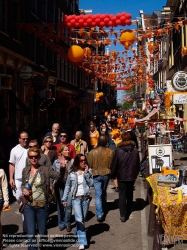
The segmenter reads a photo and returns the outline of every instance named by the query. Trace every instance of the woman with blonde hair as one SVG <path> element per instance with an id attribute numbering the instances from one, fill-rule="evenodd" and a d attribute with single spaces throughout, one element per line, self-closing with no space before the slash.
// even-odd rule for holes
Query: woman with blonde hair
<path id="1" fill-rule="evenodd" d="M 47 155 L 49 158 L 51 162 L 52 165 L 54 162 L 57 158 L 57 156 L 55 148 L 53 145 L 53 140 L 52 136 L 46 136 L 43 141 L 43 144 L 41 148 L 43 154 Z"/>
<path id="2" fill-rule="evenodd" d="M 27 202 L 23 210 L 24 219 L 26 226 L 27 230 L 28 244 L 28 250 L 38 250 L 37 244 L 36 233 L 36 223 L 40 236 L 40 242 L 46 244 L 47 240 L 47 234 L 46 236 L 47 228 L 47 223 L 50 198 L 49 196 L 50 192 L 50 179 L 54 179 L 57 180 L 63 176 L 63 168 L 61 165 L 61 169 L 58 174 L 50 168 L 52 167 L 42 166 L 38 163 L 41 156 L 40 153 L 40 149 L 36 147 L 31 147 L 28 151 L 28 156 L 30 165 L 24 168 L 22 172 L 22 186 L 21 186 L 24 197 Z M 30 185 L 30 188 L 27 187 Z"/>
<path id="3" fill-rule="evenodd" d="M 62 195 L 63 197 L 67 177 L 70 170 L 73 164 L 74 160 L 73 158 L 70 158 L 70 151 L 68 145 L 61 145 L 58 151 L 58 158 L 53 164 L 53 170 L 57 172 L 59 172 L 63 167 L 63 173 L 62 178 L 57 181 L 53 183 L 57 201 L 58 221 L 58 226 L 60 231 L 64 230 L 66 227 L 67 232 L 71 232 L 71 210 L 72 212 L 71 205 L 71 199 L 72 198 L 68 199 L 68 203 L 65 209 L 63 207 L 61 203 Z"/>

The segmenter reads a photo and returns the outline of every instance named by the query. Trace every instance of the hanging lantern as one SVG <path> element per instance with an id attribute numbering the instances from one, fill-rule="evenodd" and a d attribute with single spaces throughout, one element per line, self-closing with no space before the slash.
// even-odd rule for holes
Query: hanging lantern
<path id="1" fill-rule="evenodd" d="M 82 60 L 84 56 L 84 51 L 80 46 L 76 45 L 73 45 L 69 48 L 68 53 L 68 58 L 73 62 L 78 62 L 82 61 Z"/>
<path id="2" fill-rule="evenodd" d="M 135 40 L 136 35 L 135 34 L 133 30 L 124 30 L 120 37 L 120 43 L 126 47 L 124 48 L 127 48 L 132 45 Z"/>

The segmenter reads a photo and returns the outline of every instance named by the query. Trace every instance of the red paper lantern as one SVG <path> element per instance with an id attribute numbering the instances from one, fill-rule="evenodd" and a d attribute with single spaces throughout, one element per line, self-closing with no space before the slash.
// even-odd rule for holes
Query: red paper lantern
<path id="1" fill-rule="evenodd" d="M 127 19 L 126 19 L 125 24 L 127 25 L 131 25 L 131 20 Z"/>
<path id="2" fill-rule="evenodd" d="M 88 26 L 90 26 L 92 23 L 92 19 L 90 18 L 88 18 L 87 21 Z"/>
<path id="3" fill-rule="evenodd" d="M 84 20 L 82 19 L 79 20 L 79 25 L 82 27 L 84 23 Z"/>
<path id="4" fill-rule="evenodd" d="M 113 22 L 111 21 L 109 21 L 108 24 L 109 28 L 111 26 L 113 26 Z"/>
<path id="5" fill-rule="evenodd" d="M 100 23 L 100 27 L 104 27 L 105 25 L 105 24 L 102 20 Z"/>
<path id="6" fill-rule="evenodd" d="M 96 18 L 95 21 L 96 25 L 98 25 L 99 27 L 100 22 L 100 18 Z"/>

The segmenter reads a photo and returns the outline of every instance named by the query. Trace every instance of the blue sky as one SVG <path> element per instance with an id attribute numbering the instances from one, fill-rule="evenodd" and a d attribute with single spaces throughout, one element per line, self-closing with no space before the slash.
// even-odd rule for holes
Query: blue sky
<path id="1" fill-rule="evenodd" d="M 146 14 L 151 14 L 156 10 L 162 10 L 164 5 L 166 5 L 167 1 L 168 0 L 118 0 L 114 1 L 110 0 L 79 0 L 79 9 L 89 10 L 90 9 L 92 10 L 92 14 L 112 14 L 117 15 L 115 14 L 125 12 L 132 15 L 132 19 L 130 20 L 135 20 L 140 16 L 139 11 L 142 10 Z M 109 49 L 112 50 L 114 49 L 119 52 L 124 50 L 122 46 L 118 44 L 117 43 L 116 48 L 113 44 Z M 123 91 L 118 91 L 118 102 L 122 102 L 119 100 L 122 100 Z M 121 28 L 127 29 L 129 28 L 133 29 L 137 29 L 136 25 L 130 25 L 132 26 L 127 26 Z M 119 30 L 122 26 L 118 27 L 115 27 L 115 30 Z"/>
<path id="2" fill-rule="evenodd" d="M 155 10 L 160 10 L 162 9 L 164 5 L 166 5 L 167 0 L 125 0 L 127 1 L 122 0 L 118 0 L 114 1 L 110 0 L 91 0 L 93 1 L 87 0 L 79 0 L 79 8 L 82 9 L 92 9 L 92 14 L 114 14 L 125 12 L 132 14 L 133 19 L 134 19 L 139 16 L 139 10 L 143 10 L 145 14 L 151 14 Z"/>

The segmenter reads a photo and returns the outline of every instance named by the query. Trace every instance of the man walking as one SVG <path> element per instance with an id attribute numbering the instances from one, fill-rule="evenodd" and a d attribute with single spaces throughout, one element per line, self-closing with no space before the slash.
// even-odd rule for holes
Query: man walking
<path id="1" fill-rule="evenodd" d="M 22 182 L 22 171 L 26 164 L 27 152 L 28 148 L 28 144 L 29 140 L 28 133 L 24 131 L 22 131 L 19 136 L 19 144 L 17 145 L 13 148 L 12 149 L 10 153 L 9 166 L 9 183 L 13 190 L 13 194 L 16 198 L 17 201 L 19 201 L 19 198 L 22 194 L 21 186 Z"/>
<path id="2" fill-rule="evenodd" d="M 60 125 L 58 123 L 54 123 L 52 126 L 52 131 L 45 134 L 44 138 L 47 136 L 51 136 L 53 139 L 53 144 L 55 145 L 60 143 L 60 139 L 59 135 Z"/>
<path id="3" fill-rule="evenodd" d="M 9 182 L 11 187 L 13 191 L 13 194 L 18 202 L 20 202 L 20 197 L 22 194 L 21 183 L 22 185 L 22 171 L 24 167 L 25 169 L 27 154 L 29 138 L 28 133 L 24 131 L 22 131 L 19 135 L 19 144 L 17 145 L 13 148 L 12 149 L 10 153 L 9 166 Z M 22 215 L 23 225 L 23 232 L 25 233 L 27 232 L 26 227 L 23 216 Z"/>
<path id="4" fill-rule="evenodd" d="M 70 142 L 70 145 L 71 143 L 74 147 L 76 151 L 76 154 L 80 154 L 80 153 L 84 155 L 88 153 L 88 147 L 87 143 L 83 140 L 82 139 L 82 133 L 81 131 L 77 131 L 75 134 L 75 139 Z"/>
<path id="5" fill-rule="evenodd" d="M 76 155 L 76 153 L 75 149 L 73 145 L 68 143 L 68 132 L 66 130 L 62 130 L 60 134 L 60 143 L 55 145 L 57 154 L 58 154 L 58 151 L 61 145 L 67 145 L 70 151 L 70 158 L 73 158 L 74 159 Z"/>
<path id="6" fill-rule="evenodd" d="M 104 215 L 106 207 L 106 202 L 107 200 L 106 195 L 106 191 L 107 187 L 110 177 L 110 173 L 111 173 L 110 169 L 114 155 L 114 151 L 109 148 L 105 148 L 108 141 L 107 137 L 104 135 L 100 135 L 98 141 L 98 147 L 90 151 L 87 156 L 88 165 L 92 168 L 93 177 L 95 194 L 96 210 L 97 221 L 101 222 L 102 221 L 104 220 Z"/>

